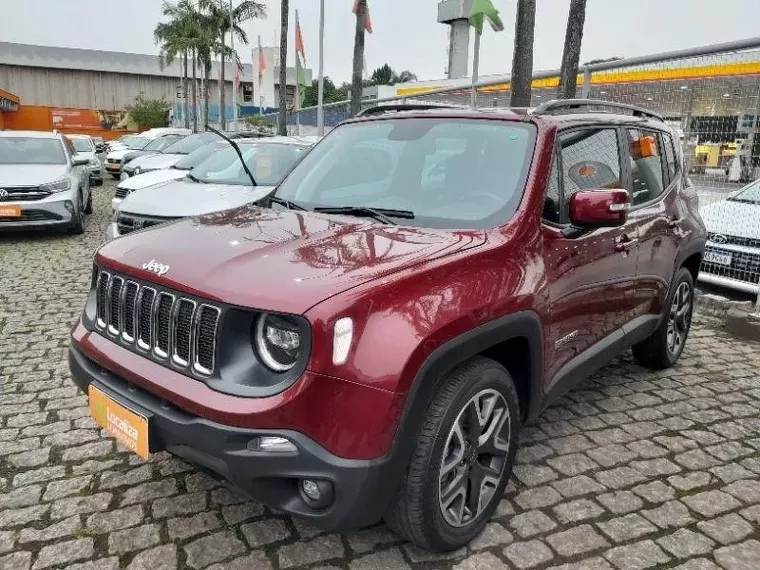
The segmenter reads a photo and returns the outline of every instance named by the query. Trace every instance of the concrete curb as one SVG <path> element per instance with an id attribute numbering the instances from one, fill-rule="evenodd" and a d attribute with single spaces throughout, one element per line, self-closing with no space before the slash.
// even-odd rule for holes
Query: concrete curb
<path id="1" fill-rule="evenodd" d="M 697 289 L 695 301 L 695 311 L 700 315 L 712 317 L 729 332 L 737 337 L 760 342 L 760 315 L 754 314 L 754 304 L 749 301 L 734 301 L 718 295 L 701 293 Z"/>

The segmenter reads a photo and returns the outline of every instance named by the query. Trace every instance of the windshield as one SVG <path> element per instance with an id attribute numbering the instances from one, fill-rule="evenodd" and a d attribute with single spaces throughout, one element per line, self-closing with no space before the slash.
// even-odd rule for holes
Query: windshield
<path id="1" fill-rule="evenodd" d="M 71 141 L 77 153 L 93 152 L 94 149 L 90 142 L 90 140 L 85 138 L 80 138 L 70 138 Z"/>
<path id="2" fill-rule="evenodd" d="M 214 153 L 228 146 L 228 142 L 224 141 L 205 145 L 192 152 L 178 161 L 173 168 L 180 170 L 190 170 L 199 165 Z"/>
<path id="3" fill-rule="evenodd" d="M 0 137 L 0 164 L 37 164 L 62 165 L 67 163 L 66 157 L 63 146 L 59 140 L 51 138 L 19 137 Z"/>
<path id="4" fill-rule="evenodd" d="M 205 132 L 192 135 L 179 140 L 164 149 L 164 152 L 168 154 L 182 154 L 187 155 L 199 148 L 212 142 L 222 140 L 219 136 L 211 132 Z"/>
<path id="5" fill-rule="evenodd" d="M 492 120 L 466 120 L 431 118 L 407 118 L 348 124 L 336 129 L 309 153 L 279 186 L 276 196 L 308 208 L 351 206 L 410 211 L 415 215 L 410 225 L 444 228 L 487 228 L 501 224 L 513 215 L 521 199 L 534 148 L 535 128 L 529 124 Z"/>
<path id="6" fill-rule="evenodd" d="M 240 149 L 246 163 L 258 185 L 268 186 L 276 185 L 308 148 L 303 146 L 280 144 L 260 144 L 241 144 Z M 241 164 L 235 149 L 230 146 L 213 154 L 210 158 L 192 170 L 191 175 L 202 182 L 237 185 L 251 185 L 251 181 Z"/>
<path id="7" fill-rule="evenodd" d="M 745 203 L 760 204 L 760 180 L 757 180 L 742 190 L 732 197 L 727 200 L 731 201 L 741 202 Z"/>
<path id="8" fill-rule="evenodd" d="M 143 147 L 142 150 L 151 151 L 161 151 L 166 148 L 172 145 L 182 138 L 184 137 L 179 136 L 174 136 L 170 135 L 170 136 L 159 137 L 159 138 L 153 140 Z"/>
<path id="9" fill-rule="evenodd" d="M 144 148 L 151 140 L 144 137 L 134 136 L 126 136 L 121 141 L 128 149 L 135 150 L 139 150 Z"/>

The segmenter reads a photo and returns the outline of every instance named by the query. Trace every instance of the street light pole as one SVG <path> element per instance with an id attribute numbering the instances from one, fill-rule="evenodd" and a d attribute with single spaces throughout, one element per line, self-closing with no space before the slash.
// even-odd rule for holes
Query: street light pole
<path id="1" fill-rule="evenodd" d="M 324 19 L 325 15 L 325 0 L 320 0 L 319 44 L 318 94 L 317 124 L 318 136 L 324 136 L 324 31 L 325 23 Z"/>
<path id="2" fill-rule="evenodd" d="M 230 13 L 229 11 L 230 19 L 230 39 L 231 57 L 233 64 L 233 74 L 232 105 L 233 114 L 232 119 L 232 130 L 237 130 L 238 111 L 237 108 L 237 85 L 236 80 L 237 76 L 237 62 L 234 51 L 234 30 L 233 7 L 233 0 L 230 0 Z"/>

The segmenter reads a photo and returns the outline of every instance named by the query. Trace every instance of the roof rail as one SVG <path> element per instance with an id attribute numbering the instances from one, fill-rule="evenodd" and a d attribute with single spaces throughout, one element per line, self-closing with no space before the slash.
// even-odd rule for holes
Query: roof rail
<path id="1" fill-rule="evenodd" d="M 395 112 L 421 110 L 427 110 L 443 108 L 459 108 L 457 109 L 469 108 L 459 105 L 448 104 L 442 103 L 399 103 L 401 104 L 378 105 L 362 110 L 355 117 L 376 115 L 388 112 Z"/>
<path id="2" fill-rule="evenodd" d="M 606 107 L 612 109 L 621 109 L 631 111 L 632 115 L 636 117 L 646 117 L 655 119 L 664 122 L 664 118 L 660 115 L 656 113 L 640 107 L 623 103 L 608 101 L 589 99 L 560 99 L 546 102 L 538 106 L 533 112 L 534 115 L 545 115 L 564 110 L 571 110 L 592 107 Z"/>

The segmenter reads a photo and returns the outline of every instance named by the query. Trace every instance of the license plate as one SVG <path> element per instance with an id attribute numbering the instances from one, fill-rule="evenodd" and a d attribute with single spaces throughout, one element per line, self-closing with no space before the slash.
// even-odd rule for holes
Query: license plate
<path id="1" fill-rule="evenodd" d="M 21 210 L 20 206 L 0 206 L 0 217 L 5 217 L 16 218 L 21 217 Z"/>
<path id="2" fill-rule="evenodd" d="M 149 457 L 149 431 L 147 418 L 128 409 L 115 401 L 90 384 L 88 391 L 90 413 L 95 421 L 129 449 L 146 461 Z"/>
<path id="3" fill-rule="evenodd" d="M 704 253 L 704 261 L 720 265 L 726 266 L 730 266 L 732 262 L 732 255 L 713 252 L 708 251 Z"/>

